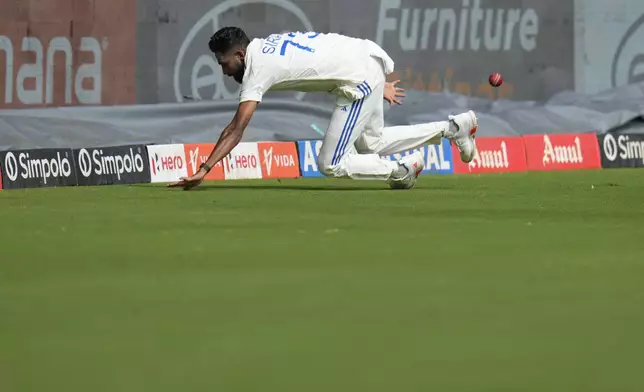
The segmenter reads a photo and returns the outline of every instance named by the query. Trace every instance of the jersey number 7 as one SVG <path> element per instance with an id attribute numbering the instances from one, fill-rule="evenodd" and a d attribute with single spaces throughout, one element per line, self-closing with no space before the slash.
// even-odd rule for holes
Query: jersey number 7
<path id="1" fill-rule="evenodd" d="M 306 52 L 314 53 L 315 49 L 301 44 L 292 40 L 285 40 L 281 48 L 280 53 L 281 56 L 284 56 L 286 51 L 287 46 L 291 45 L 301 50 L 308 51 Z M 309 33 L 304 38 L 311 39 L 317 37 L 320 33 Z M 292 38 L 296 38 L 296 33 L 289 33 L 288 36 Z M 297 33 L 300 35 L 305 35 L 302 33 Z"/>

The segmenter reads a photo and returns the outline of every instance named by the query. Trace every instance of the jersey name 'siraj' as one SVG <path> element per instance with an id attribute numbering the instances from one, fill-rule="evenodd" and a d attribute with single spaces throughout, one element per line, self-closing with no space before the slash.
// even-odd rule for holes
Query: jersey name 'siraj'
<path id="1" fill-rule="evenodd" d="M 246 67 L 242 84 L 241 101 L 260 101 L 266 91 L 282 91 L 327 92 L 353 100 L 361 98 L 370 92 L 369 85 L 373 85 L 376 81 L 370 81 L 366 60 L 370 57 L 378 58 L 382 62 L 385 73 L 393 72 L 393 61 L 380 47 L 370 40 L 349 37 L 337 34 L 325 34 L 313 32 L 297 32 L 293 33 L 274 34 L 262 39 L 253 39 L 246 49 Z"/>

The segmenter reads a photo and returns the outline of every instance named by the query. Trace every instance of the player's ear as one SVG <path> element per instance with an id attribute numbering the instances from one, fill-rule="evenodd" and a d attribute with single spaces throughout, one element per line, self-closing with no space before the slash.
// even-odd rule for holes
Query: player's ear
<path id="1" fill-rule="evenodd" d="M 245 58 L 246 49 L 241 47 L 237 50 L 236 55 L 241 59 L 239 60 L 244 60 Z"/>

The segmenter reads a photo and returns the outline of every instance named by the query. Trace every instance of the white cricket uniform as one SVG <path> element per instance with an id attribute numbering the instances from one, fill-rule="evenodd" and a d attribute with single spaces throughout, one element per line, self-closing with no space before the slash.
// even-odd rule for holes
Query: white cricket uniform
<path id="1" fill-rule="evenodd" d="M 449 129 L 449 121 L 404 126 L 384 127 L 383 92 L 386 75 L 393 71 L 394 63 L 384 50 L 372 41 L 335 34 L 325 34 L 309 32 L 272 34 L 265 39 L 253 39 L 247 47 L 245 59 L 246 67 L 243 78 L 240 101 L 261 101 L 266 91 L 283 91 L 326 92 L 337 96 L 336 104 L 319 156 L 318 163 L 320 171 L 327 176 L 387 180 L 399 164 L 380 157 L 421 147 L 426 144 L 439 144 L 444 131 Z"/>

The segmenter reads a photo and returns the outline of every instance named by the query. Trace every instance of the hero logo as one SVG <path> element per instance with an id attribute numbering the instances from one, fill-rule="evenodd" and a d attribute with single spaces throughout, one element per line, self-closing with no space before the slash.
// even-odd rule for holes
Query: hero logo
<path id="1" fill-rule="evenodd" d="M 118 180 L 120 180 L 122 174 L 129 173 L 140 173 L 144 172 L 144 160 L 139 150 L 135 155 L 134 149 L 130 147 L 128 155 L 109 155 L 105 156 L 102 149 L 94 149 L 90 155 L 88 149 L 81 149 L 78 159 L 79 169 L 83 176 L 87 178 L 93 173 L 97 175 L 112 175 L 116 174 Z"/>
<path id="2" fill-rule="evenodd" d="M 469 164 L 469 172 L 476 168 L 493 169 L 505 169 L 509 168 L 509 163 L 507 147 L 505 141 L 502 141 L 498 150 L 477 150 L 473 159 Z"/>
<path id="3" fill-rule="evenodd" d="M 606 157 L 611 161 L 615 161 L 618 156 L 622 159 L 640 159 L 644 164 L 644 141 L 631 141 L 628 135 L 618 135 L 617 141 L 612 134 L 606 134 L 603 143 L 603 147 Z"/>
<path id="4" fill-rule="evenodd" d="M 220 17 L 232 9 L 250 4 L 258 4 L 274 6 L 294 15 L 296 19 L 300 21 L 305 31 L 314 31 L 313 27 L 310 21 L 299 7 L 289 0 L 226 0 L 217 5 L 209 11 L 192 27 L 181 46 L 174 66 L 174 91 L 177 102 L 183 102 L 185 96 L 190 96 L 194 99 L 201 100 L 201 90 L 208 88 L 208 91 L 213 91 L 211 99 L 234 99 L 239 97 L 241 87 L 237 87 L 234 91 L 230 91 L 224 82 L 224 76 L 219 65 L 214 57 L 208 50 L 207 41 L 193 42 L 198 36 L 203 38 L 203 31 L 207 28 L 212 30 L 209 34 L 214 34 L 220 27 Z M 186 57 L 194 43 L 197 49 L 192 49 L 191 53 L 195 52 L 200 53 L 209 52 L 205 54 L 197 55 L 192 64 Z M 181 83 L 181 74 L 185 67 L 190 70 L 190 76 L 189 83 Z M 300 100 L 304 97 L 304 93 L 298 92 L 295 97 Z"/>
<path id="5" fill-rule="evenodd" d="M 510 51 L 518 44 L 521 49 L 529 52 L 536 49 L 539 30 L 539 16 L 533 8 L 520 9 L 481 8 L 479 0 L 473 0 L 470 8 L 470 0 L 463 0 L 461 9 L 447 8 L 401 8 L 402 0 L 381 0 L 377 25 L 376 42 L 382 46 L 386 31 L 398 32 L 398 44 L 403 51 L 426 50 L 432 46 L 437 51 L 458 51 L 467 50 Z"/>
<path id="6" fill-rule="evenodd" d="M 4 169 L 10 181 L 16 181 L 19 176 L 24 179 L 28 179 L 41 178 L 46 185 L 49 178 L 62 178 L 71 176 L 72 172 L 71 165 L 67 155 L 63 158 L 60 153 L 57 153 L 56 158 L 47 159 L 31 158 L 29 153 L 20 153 L 17 159 L 13 152 L 8 152 L 5 158 Z"/>
<path id="7" fill-rule="evenodd" d="M 644 13 L 631 25 L 620 42 L 615 53 L 612 63 L 611 76 L 612 87 L 615 87 L 642 82 L 644 81 L 644 50 L 641 43 L 644 42 Z"/>
<path id="8" fill-rule="evenodd" d="M 291 167 L 295 167 L 295 161 L 292 155 L 273 155 L 273 147 L 269 147 L 271 148 L 264 150 L 264 164 L 267 170 L 267 174 L 271 176 L 273 163 L 279 168 Z"/>
<path id="9" fill-rule="evenodd" d="M 226 165 L 229 170 L 240 169 L 258 168 L 258 162 L 256 156 L 251 154 L 247 155 L 235 155 L 229 154 L 225 159 L 227 165 Z"/>
<path id="10" fill-rule="evenodd" d="M 156 152 L 152 159 L 152 163 L 151 167 L 155 175 L 163 171 L 171 171 L 179 169 L 183 169 L 184 165 L 183 157 L 179 156 L 159 156 Z"/>
<path id="11" fill-rule="evenodd" d="M 554 146 L 548 136 L 544 134 L 544 144 L 543 165 L 545 166 L 550 163 L 566 164 L 567 163 L 583 163 L 584 160 L 582 151 L 580 138 L 576 136 L 572 145 Z"/>

